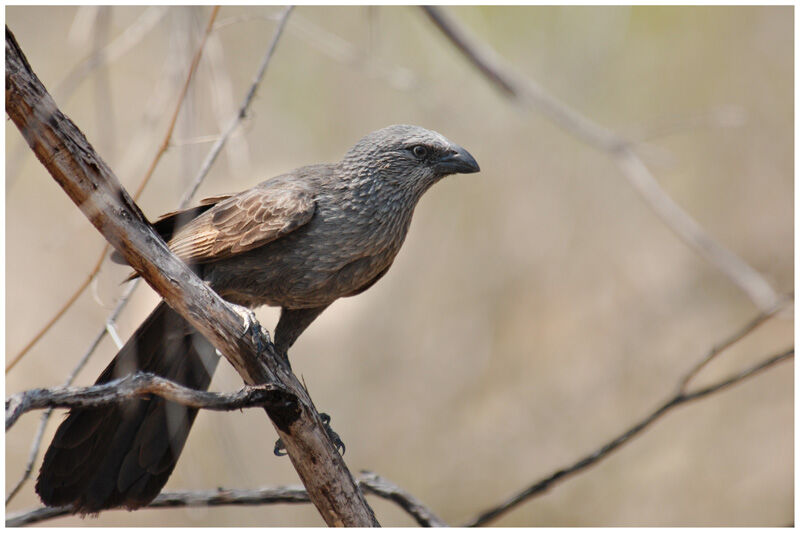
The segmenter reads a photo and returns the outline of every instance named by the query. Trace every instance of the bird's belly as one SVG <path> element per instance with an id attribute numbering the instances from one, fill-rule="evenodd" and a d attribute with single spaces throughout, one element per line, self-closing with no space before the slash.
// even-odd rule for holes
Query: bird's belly
<path id="1" fill-rule="evenodd" d="M 285 307 L 294 309 L 315 307 L 329 304 L 340 297 L 352 294 L 371 282 L 391 264 L 395 254 L 384 253 L 365 256 L 348 255 L 341 252 L 337 254 L 302 253 L 250 254 L 246 257 L 240 256 L 233 262 L 227 264 L 223 261 L 206 265 L 204 278 L 214 289 L 220 288 L 220 295 L 231 302 L 253 308 L 263 305 Z"/>

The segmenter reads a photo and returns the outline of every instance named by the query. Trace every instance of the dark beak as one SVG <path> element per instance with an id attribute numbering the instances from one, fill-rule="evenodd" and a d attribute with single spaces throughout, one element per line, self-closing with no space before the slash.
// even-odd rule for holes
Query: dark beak
<path id="1" fill-rule="evenodd" d="M 435 165 L 436 169 L 443 174 L 465 173 L 472 173 L 479 172 L 480 168 L 478 164 L 469 152 L 459 146 L 453 145 L 451 149 L 446 154 L 441 157 Z"/>

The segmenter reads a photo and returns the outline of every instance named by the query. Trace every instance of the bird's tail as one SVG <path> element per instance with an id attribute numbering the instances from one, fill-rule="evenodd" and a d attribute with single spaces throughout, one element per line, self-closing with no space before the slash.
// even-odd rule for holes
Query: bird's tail
<path id="1" fill-rule="evenodd" d="M 160 493 L 176 464 L 198 410 L 151 396 L 105 407 L 87 409 L 73 409 L 59 427 L 45 456 L 35 489 L 44 503 L 50 506 L 71 506 L 75 512 L 92 513 L 114 507 L 138 508 L 147 504 Z M 98 379 L 96 383 L 101 384 L 137 371 L 151 372 L 193 389 L 207 390 L 219 358 L 213 346 L 179 315 L 162 302 L 137 330 Z"/>

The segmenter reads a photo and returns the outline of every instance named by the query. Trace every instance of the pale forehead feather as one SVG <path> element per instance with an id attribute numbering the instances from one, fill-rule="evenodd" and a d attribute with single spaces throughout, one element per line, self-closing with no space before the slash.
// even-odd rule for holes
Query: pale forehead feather
<path id="1" fill-rule="evenodd" d="M 359 145 L 363 143 L 384 148 L 393 148 L 403 145 L 424 144 L 443 148 L 451 145 L 452 143 L 440 133 L 417 126 L 411 125 L 400 124 L 386 127 L 371 133 L 362 139 Z"/>

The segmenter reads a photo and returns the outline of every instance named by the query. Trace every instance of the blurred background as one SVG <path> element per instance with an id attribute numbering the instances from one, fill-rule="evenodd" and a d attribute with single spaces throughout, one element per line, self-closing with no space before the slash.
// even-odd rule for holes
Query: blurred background
<path id="1" fill-rule="evenodd" d="M 481 174 L 449 177 L 422 199 L 403 249 L 386 277 L 364 295 L 338 301 L 312 325 L 292 350 L 293 367 L 347 445 L 346 461 L 353 473 L 370 468 L 415 495 L 450 524 L 458 524 L 614 438 L 669 397 L 683 374 L 711 348 L 759 312 L 738 288 L 681 242 L 642 202 L 610 158 L 504 97 L 462 57 L 419 9 L 410 7 L 300 7 L 294 10 L 248 116 L 223 152 L 195 199 L 237 191 L 300 165 L 336 160 L 363 135 L 391 123 L 412 123 L 436 130 L 469 150 L 481 164 Z M 645 141 L 638 150 L 665 190 L 713 236 L 752 265 L 781 293 L 793 292 L 793 7 L 478 7 L 443 8 L 520 72 L 581 112 L 626 137 Z M 793 523 L 793 363 L 782 364 L 734 388 L 677 409 L 609 458 L 500 518 L 500 526 L 779 526 Z M 6 7 L 6 20 L 38 76 L 130 191 L 136 189 L 162 141 L 193 55 L 211 14 L 211 7 Z M 86 278 L 105 242 L 34 158 L 12 122 L 6 120 L 6 359 L 10 360 Z M 138 204 L 151 219 L 175 208 L 213 142 L 239 105 L 273 34 L 280 7 L 221 7 L 176 126 L 173 141 Z M 167 490 L 257 487 L 299 483 L 288 459 L 272 456 L 275 431 L 259 411 L 200 414 Z M 105 263 L 95 284 L 6 377 L 6 396 L 26 389 L 60 385 L 102 327 L 121 292 L 129 269 Z M 324 524 L 311 505 L 103 512 L 99 518 L 62 518 L 41 525 L 319 526 Z M 794 343 L 792 320 L 775 317 L 701 373 L 698 386 L 726 376 Z M 28 414 L 6 434 L 6 492 L 22 474 L 40 414 Z M 116 324 L 125 340 L 159 299 L 144 283 Z M 90 385 L 117 350 L 107 337 L 75 383 Z M 383 525 L 414 525 L 412 520 L 392 503 L 368 497 Z M 241 378 L 223 361 L 211 390 L 238 391 Z M 39 505 L 31 479 L 6 509 L 11 512 Z M 110 58 L 87 70 L 82 62 L 111 43 Z M 278 311 L 264 308 L 256 314 L 272 330 Z M 45 432 L 45 448 L 63 414 L 57 412 Z"/>

